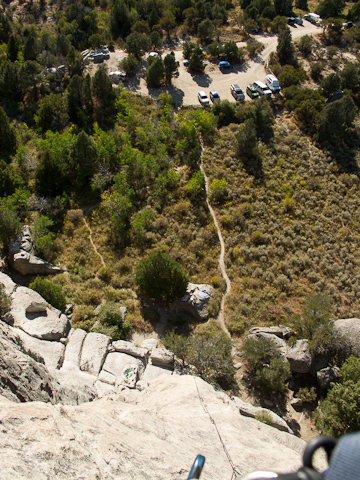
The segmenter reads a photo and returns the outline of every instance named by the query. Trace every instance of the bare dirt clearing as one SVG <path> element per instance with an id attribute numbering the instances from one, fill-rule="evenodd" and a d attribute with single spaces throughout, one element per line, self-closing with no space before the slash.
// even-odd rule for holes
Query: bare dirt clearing
<path id="1" fill-rule="evenodd" d="M 245 91 L 247 85 L 257 80 L 263 80 L 266 74 L 265 65 L 272 51 L 276 51 L 278 35 L 268 35 L 264 34 L 254 36 L 254 38 L 265 45 L 265 48 L 261 55 L 255 59 L 247 62 L 241 66 L 236 66 L 227 73 L 222 73 L 219 69 L 216 63 L 208 62 L 204 74 L 200 75 L 191 75 L 183 65 L 182 47 L 178 47 L 175 51 L 175 55 L 180 64 L 179 71 L 179 76 L 173 80 L 171 86 L 157 89 L 148 89 L 145 80 L 146 61 L 142 62 L 138 73 L 135 77 L 125 80 L 124 85 L 127 90 L 156 98 L 160 94 L 165 92 L 171 94 L 174 102 L 179 105 L 198 105 L 197 95 L 200 90 L 204 90 L 208 94 L 210 90 L 217 90 L 221 98 L 234 101 L 230 91 L 230 85 L 235 82 Z M 312 35 L 320 33 L 321 29 L 317 26 L 305 21 L 303 26 L 298 26 L 290 27 L 293 41 L 305 35 Z M 118 50 L 110 54 L 110 60 L 105 62 L 110 71 L 118 70 L 119 61 L 127 55 L 124 51 Z M 88 67 L 89 74 L 94 74 L 98 66 L 93 64 Z M 238 43 L 238 46 L 245 46 L 245 43 Z M 170 52 L 164 51 L 164 55 Z"/>

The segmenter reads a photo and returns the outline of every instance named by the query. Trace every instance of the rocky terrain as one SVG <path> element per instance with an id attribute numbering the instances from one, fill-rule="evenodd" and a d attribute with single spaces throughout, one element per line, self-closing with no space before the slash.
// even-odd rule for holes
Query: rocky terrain
<path id="1" fill-rule="evenodd" d="M 18 286 L 5 274 L 1 274 L 0 280 L 12 300 L 11 309 L 0 322 L 0 339 L 2 354 L 0 361 L 0 396 L 1 410 L 0 449 L 1 479 L 47 479 L 52 478 L 121 479 L 184 478 L 196 454 L 201 453 L 207 458 L 203 479 L 231 478 L 232 468 L 224 451 L 224 444 L 241 474 L 258 469 L 285 471 L 293 469 L 299 465 L 304 442 L 292 435 L 278 430 L 290 431 L 285 422 L 273 413 L 273 421 L 277 429 L 251 418 L 260 409 L 252 408 L 237 398 L 230 399 L 224 392 L 218 391 L 198 377 L 177 374 L 176 360 L 171 352 L 157 347 L 157 340 L 148 339 L 139 347 L 124 341 L 113 341 L 104 335 L 71 329 L 67 317 L 45 302 L 42 297 L 30 289 Z"/>

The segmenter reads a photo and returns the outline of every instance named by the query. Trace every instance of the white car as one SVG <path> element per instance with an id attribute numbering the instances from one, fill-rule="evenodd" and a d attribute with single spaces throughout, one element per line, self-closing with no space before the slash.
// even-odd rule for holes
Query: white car
<path id="1" fill-rule="evenodd" d="M 210 101 L 208 97 L 204 91 L 199 91 L 198 94 L 198 99 L 201 105 L 206 106 L 210 104 Z"/>

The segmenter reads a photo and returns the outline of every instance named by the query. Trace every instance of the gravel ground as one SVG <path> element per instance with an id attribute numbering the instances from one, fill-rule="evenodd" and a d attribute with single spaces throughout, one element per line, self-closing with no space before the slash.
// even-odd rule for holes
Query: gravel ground
<path id="1" fill-rule="evenodd" d="M 160 93 L 166 92 L 171 94 L 175 103 L 179 105 L 199 105 L 197 95 L 200 90 L 204 90 L 208 95 L 210 90 L 217 90 L 222 99 L 234 100 L 230 92 L 230 85 L 235 82 L 245 91 L 247 85 L 257 80 L 265 81 L 264 80 L 266 74 L 264 66 L 272 51 L 276 50 L 277 44 L 277 35 L 256 35 L 255 38 L 264 44 L 265 48 L 261 55 L 257 58 L 248 62 L 241 66 L 236 66 L 228 72 L 222 73 L 219 69 L 216 63 L 207 62 L 204 74 L 198 75 L 191 75 L 183 65 L 182 46 L 178 47 L 175 51 L 175 55 L 180 64 L 179 71 L 179 76 L 172 81 L 172 85 L 168 87 L 156 89 L 148 89 L 145 80 L 145 72 L 147 64 L 145 60 L 141 62 L 138 73 L 135 77 L 125 80 L 124 84 L 125 88 L 133 92 L 151 96 L 156 99 Z M 307 34 L 312 35 L 321 32 L 320 28 L 306 21 L 303 26 L 298 26 L 290 27 L 293 41 Z M 110 60 L 106 61 L 109 71 L 118 70 L 118 66 L 119 60 L 127 55 L 123 50 L 116 50 L 110 54 Z M 88 66 L 88 70 L 92 76 L 98 67 L 92 64 Z M 246 44 L 238 43 L 238 47 Z M 168 54 L 166 50 L 163 55 Z"/>

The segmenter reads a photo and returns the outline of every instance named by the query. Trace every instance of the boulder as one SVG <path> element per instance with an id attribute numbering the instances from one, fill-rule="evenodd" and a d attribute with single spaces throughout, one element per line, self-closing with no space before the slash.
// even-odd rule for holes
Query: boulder
<path id="1" fill-rule="evenodd" d="M 11 295 L 13 293 L 17 286 L 12 280 L 9 276 L 1 272 L 0 273 L 0 284 L 2 284 L 3 285 L 5 289 L 5 292 L 7 295 Z"/>
<path id="2" fill-rule="evenodd" d="M 152 350 L 153 348 L 157 348 L 158 344 L 158 343 L 157 339 L 153 338 L 148 338 L 142 341 L 141 348 L 144 348 L 148 350 Z"/>
<path id="3" fill-rule="evenodd" d="M 0 348 L 1 352 L 0 359 L 0 394 L 14 402 L 26 402 L 37 401 L 58 403 L 61 400 L 60 387 L 57 383 L 51 376 L 45 366 L 21 351 L 19 346 L 8 340 L 7 335 L 3 337 L 4 331 L 3 328 L 0 337 Z"/>
<path id="4" fill-rule="evenodd" d="M 119 341 L 114 341 L 111 346 L 112 350 L 117 352 L 124 353 L 137 357 L 144 358 L 146 358 L 149 352 L 150 351 L 146 348 L 137 347 L 132 343 L 127 341 L 121 340 L 117 340 Z"/>
<path id="5" fill-rule="evenodd" d="M 11 242 L 10 249 L 10 254 L 14 269 L 23 275 L 52 274 L 56 274 L 62 271 L 60 267 L 56 267 L 50 263 L 35 256 L 34 253 L 32 238 L 30 229 L 28 225 L 25 225 L 21 234 L 15 241 Z"/>
<path id="6" fill-rule="evenodd" d="M 86 371 L 94 375 L 98 375 L 103 365 L 108 352 L 108 347 L 111 341 L 110 337 L 99 333 L 90 332 L 86 336 L 83 342 L 80 360 L 80 368 L 82 371 Z"/>
<path id="7" fill-rule="evenodd" d="M 141 378 L 141 382 L 143 382 L 139 385 L 143 386 L 145 384 L 149 383 L 156 378 L 163 375 L 171 375 L 173 374 L 173 370 L 168 368 L 148 364 L 145 369 L 144 373 Z"/>
<path id="8" fill-rule="evenodd" d="M 340 319 L 334 322 L 334 333 L 339 337 L 339 341 L 338 339 L 340 349 L 347 355 L 351 353 L 357 356 L 360 356 L 360 318 L 348 318 L 346 319 Z"/>
<path id="9" fill-rule="evenodd" d="M 272 334 L 263 332 L 257 332 L 259 333 L 254 333 L 247 335 L 244 341 L 246 342 L 249 339 L 253 339 L 258 340 L 264 338 L 271 340 L 278 349 L 281 356 L 285 358 L 287 349 L 287 345 L 285 341 L 277 336 L 277 335 Z"/>
<path id="10" fill-rule="evenodd" d="M 23 330 L 30 335 L 37 338 L 45 340 L 59 340 L 63 337 L 66 337 L 70 329 L 69 319 L 58 310 L 48 305 L 42 297 L 36 292 L 26 287 L 19 287 L 11 294 L 12 303 L 11 308 L 6 317 L 6 321 L 11 321 L 12 325 Z"/>
<path id="11" fill-rule="evenodd" d="M 295 332 L 288 327 L 284 326 L 270 326 L 268 327 L 264 326 L 262 327 L 254 327 L 249 330 L 250 335 L 251 334 L 256 334 L 263 333 L 272 334 L 278 336 L 278 337 L 286 340 L 295 334 Z"/>
<path id="12" fill-rule="evenodd" d="M 208 308 L 209 303 L 211 298 L 213 294 L 213 286 L 206 284 L 197 284 L 189 283 L 187 287 L 187 291 L 181 300 L 174 302 L 173 306 L 175 310 L 179 311 L 183 311 L 191 315 L 196 318 L 201 320 L 205 320 L 209 317 Z"/>
<path id="13" fill-rule="evenodd" d="M 286 353 L 286 357 L 290 365 L 291 371 L 299 373 L 309 373 L 311 368 L 312 362 L 312 356 L 309 347 L 309 341 L 305 339 L 297 340 L 293 346 L 288 348 Z"/>
<path id="14" fill-rule="evenodd" d="M 26 251 L 23 250 L 13 256 L 13 268 L 17 271 L 22 275 L 33 275 L 54 274 L 62 273 L 62 269 Z"/>
<path id="15" fill-rule="evenodd" d="M 44 363 L 49 370 L 57 369 L 61 368 L 63 361 L 65 347 L 62 343 L 54 341 L 47 341 L 32 337 L 21 330 L 14 329 L 16 332 L 18 344 L 21 350 L 35 360 L 41 363 Z"/>
<path id="16" fill-rule="evenodd" d="M 162 349 L 156 348 L 157 349 L 153 349 L 150 353 L 150 360 L 152 365 L 161 366 L 169 368 L 173 367 L 174 363 L 174 354 L 168 350 L 167 350 L 163 348 Z"/>
<path id="17" fill-rule="evenodd" d="M 128 355 L 124 353 L 116 352 L 110 352 L 107 356 L 103 366 L 102 371 L 109 373 L 115 377 L 115 385 L 123 385 L 130 388 L 135 388 L 136 383 L 140 376 L 144 370 L 144 365 L 142 361 L 132 356 Z"/>
<path id="18" fill-rule="evenodd" d="M 331 382 L 337 382 L 339 378 L 340 369 L 339 368 L 335 366 L 336 367 L 328 367 L 321 370 L 317 372 L 317 381 L 319 386 L 323 389 L 327 389 L 330 385 Z"/>
<path id="19" fill-rule="evenodd" d="M 87 334 L 84 330 L 80 329 L 72 329 L 69 334 L 68 339 L 65 350 L 63 368 L 69 368 L 71 369 L 80 367 L 80 360 L 83 343 L 85 338 Z"/>
<path id="20" fill-rule="evenodd" d="M 284 431 L 289 433 L 293 433 L 293 432 L 285 420 L 278 415 L 271 411 L 271 410 L 259 407 L 256 407 L 244 401 L 237 397 L 232 397 L 232 399 L 235 403 L 236 406 L 239 410 L 240 414 L 248 417 L 255 418 L 256 416 L 260 416 L 265 413 L 271 417 L 271 426 L 281 431 Z"/>

